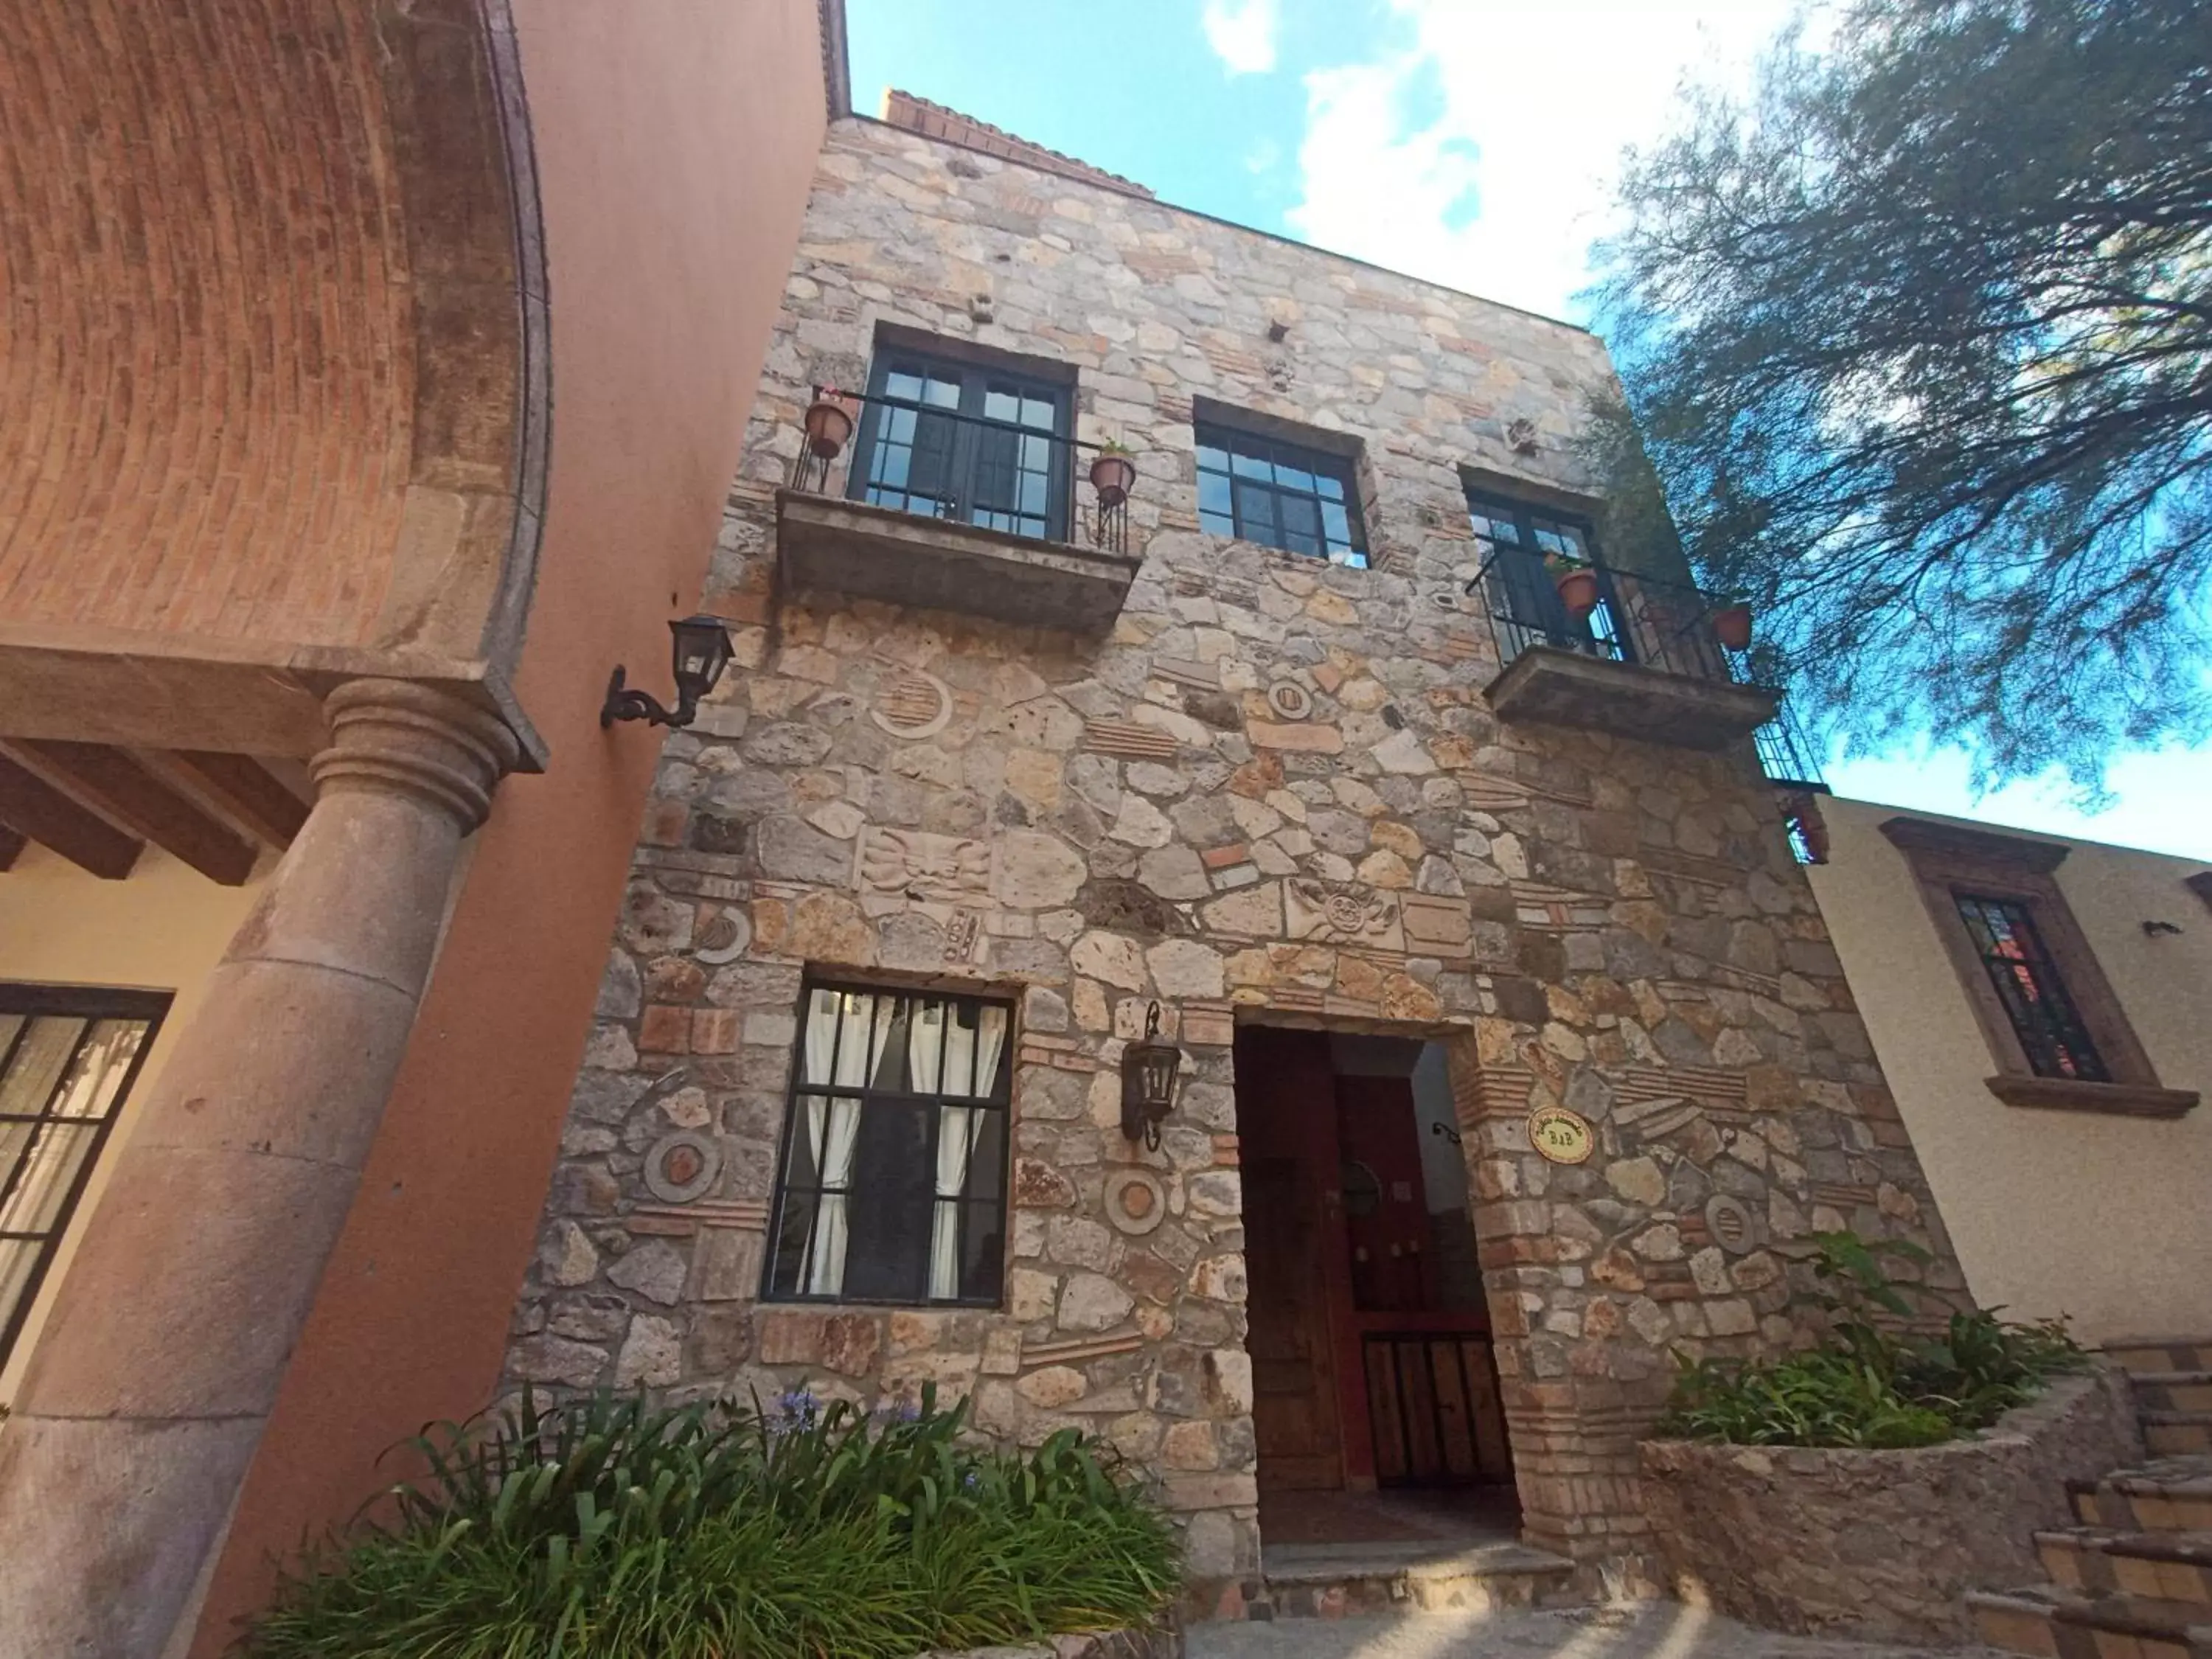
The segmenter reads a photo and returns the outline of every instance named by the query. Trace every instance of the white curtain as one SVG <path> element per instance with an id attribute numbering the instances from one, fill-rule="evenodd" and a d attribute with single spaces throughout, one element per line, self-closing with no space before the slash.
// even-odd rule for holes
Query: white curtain
<path id="1" fill-rule="evenodd" d="M 959 1286 L 957 1200 L 964 1189 L 975 1142 L 985 1119 L 982 1109 L 945 1105 L 941 1109 L 936 1164 L 936 1203 L 933 1218 L 928 1293 L 932 1299 L 957 1298 Z M 983 1097 L 993 1092 L 1006 1039 L 1008 1013 L 1003 1007 L 981 1007 L 975 1025 L 969 1025 L 939 1004 L 928 1010 L 939 1018 L 945 1056 L 943 1093 Z M 917 1088 L 928 1088 L 928 1074 L 917 1072 Z"/>
<path id="2" fill-rule="evenodd" d="M 810 1000 L 805 1038 L 806 1082 L 817 1086 L 861 1087 L 872 1078 L 890 1035 L 890 1010 L 878 1006 L 896 1000 L 817 990 Z M 823 1187 L 842 1188 L 850 1182 L 860 1115 L 860 1102 L 854 1097 L 809 1096 L 806 1106 L 809 1141 Z M 842 1290 L 848 1234 L 847 1194 L 841 1191 L 823 1193 L 799 1275 L 806 1294 L 835 1295 Z"/>

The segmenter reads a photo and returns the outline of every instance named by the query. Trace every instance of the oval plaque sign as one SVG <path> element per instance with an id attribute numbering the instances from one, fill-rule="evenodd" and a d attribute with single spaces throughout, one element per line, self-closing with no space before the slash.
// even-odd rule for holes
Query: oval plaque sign
<path id="1" fill-rule="evenodd" d="M 1590 1124 L 1577 1113 L 1562 1107 L 1540 1107 L 1531 1112 L 1527 1122 L 1532 1147 L 1549 1162 L 1574 1165 L 1588 1159 L 1595 1150 L 1595 1138 Z"/>

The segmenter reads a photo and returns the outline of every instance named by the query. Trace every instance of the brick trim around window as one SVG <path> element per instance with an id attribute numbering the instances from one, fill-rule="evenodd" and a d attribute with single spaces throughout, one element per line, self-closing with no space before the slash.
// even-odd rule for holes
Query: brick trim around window
<path id="1" fill-rule="evenodd" d="M 1897 817 L 1878 826 L 1906 858 L 1937 933 L 1960 978 L 1998 1069 L 1984 1081 L 1996 1097 L 2014 1106 L 2165 1118 L 2179 1116 L 2197 1104 L 2197 1092 L 2164 1088 L 2054 877 L 2071 848 L 2058 843 Z M 2028 914 L 2056 974 L 2109 1076 L 2109 1081 L 2039 1074 L 1960 913 L 1960 896 L 2015 902 Z"/>

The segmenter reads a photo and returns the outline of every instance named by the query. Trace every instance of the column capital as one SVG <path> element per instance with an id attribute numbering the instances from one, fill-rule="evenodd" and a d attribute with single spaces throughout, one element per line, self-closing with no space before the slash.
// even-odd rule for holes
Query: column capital
<path id="1" fill-rule="evenodd" d="M 331 742 L 309 764 L 319 793 L 347 791 L 394 794 L 435 806 L 451 816 L 465 835 L 480 825 L 489 811 L 492 788 L 520 757 L 518 740 L 495 714 L 444 692 L 407 680 L 363 678 L 343 682 L 323 700 L 331 733 Z"/>

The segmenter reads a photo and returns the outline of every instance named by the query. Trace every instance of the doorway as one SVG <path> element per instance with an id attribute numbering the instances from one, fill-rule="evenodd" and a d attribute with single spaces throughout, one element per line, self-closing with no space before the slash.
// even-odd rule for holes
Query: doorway
<path id="1" fill-rule="evenodd" d="M 1468 1184 L 1441 1046 L 1419 1040 L 1255 1026 L 1238 1030 L 1235 1073 L 1244 1200 L 1261 1534 L 1272 1545 L 1512 1535 L 1519 1514 L 1474 1236 Z"/>

